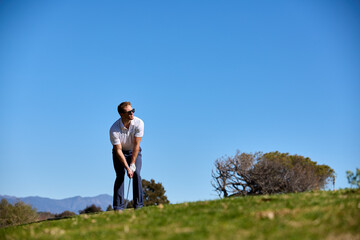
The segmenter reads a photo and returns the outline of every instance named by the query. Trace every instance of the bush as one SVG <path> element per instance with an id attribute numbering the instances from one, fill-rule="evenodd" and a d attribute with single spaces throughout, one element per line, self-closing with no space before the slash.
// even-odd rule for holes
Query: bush
<path id="1" fill-rule="evenodd" d="M 38 212 L 38 221 L 42 221 L 55 218 L 55 214 L 53 214 L 49 212 Z"/>
<path id="2" fill-rule="evenodd" d="M 59 214 L 57 214 L 56 213 L 55 218 L 65 218 L 72 217 L 76 215 L 74 212 L 69 211 L 65 211 Z"/>
<path id="3" fill-rule="evenodd" d="M 243 196 L 247 195 L 270 194 L 279 193 L 302 192 L 310 190 L 315 190 L 324 188 L 332 179 L 333 185 L 335 182 L 335 171 L 326 165 L 318 165 L 309 158 L 297 155 L 289 155 L 288 153 L 272 152 L 264 154 L 260 152 L 253 154 L 241 153 L 238 151 L 234 157 L 223 157 L 215 161 L 215 169 L 212 173 L 212 185 L 220 196 L 228 197 L 235 195 L 239 195 Z"/>
<path id="4" fill-rule="evenodd" d="M 13 205 L 10 204 L 6 199 L 2 199 L 0 203 L 0 227 L 29 223 L 32 222 L 37 221 L 38 217 L 38 215 L 35 209 L 21 201 L 18 202 Z"/>
<path id="5" fill-rule="evenodd" d="M 94 213 L 101 212 L 102 212 L 102 211 L 101 207 L 99 207 L 94 204 L 90 205 L 92 206 L 88 206 L 83 210 L 79 211 L 80 214 Z"/>

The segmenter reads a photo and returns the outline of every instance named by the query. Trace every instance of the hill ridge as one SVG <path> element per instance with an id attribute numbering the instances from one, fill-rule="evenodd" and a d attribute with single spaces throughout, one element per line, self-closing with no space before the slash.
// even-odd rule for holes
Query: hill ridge
<path id="1" fill-rule="evenodd" d="M 58 214 L 67 211 L 71 211 L 77 213 L 87 207 L 93 204 L 100 206 L 104 211 L 110 205 L 112 204 L 112 196 L 105 194 L 100 194 L 93 197 L 85 197 L 77 196 L 61 199 L 54 199 L 46 197 L 34 196 L 23 197 L 19 197 L 7 195 L 0 195 L 0 199 L 6 199 L 9 203 L 13 204 L 19 201 L 21 201 L 32 206 L 32 207 L 37 209 L 38 212 L 50 212 L 54 214 Z"/>

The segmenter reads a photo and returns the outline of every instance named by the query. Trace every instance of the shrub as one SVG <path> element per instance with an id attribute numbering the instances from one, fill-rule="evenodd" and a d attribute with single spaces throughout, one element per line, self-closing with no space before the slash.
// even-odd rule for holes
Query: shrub
<path id="1" fill-rule="evenodd" d="M 260 152 L 254 154 L 242 153 L 238 151 L 234 157 L 223 157 L 215 161 L 215 170 L 212 171 L 212 184 L 219 195 L 226 197 L 236 195 L 246 195 L 269 194 L 279 193 L 302 192 L 310 190 L 315 190 L 324 188 L 331 180 L 334 184 L 335 178 L 335 171 L 326 165 L 319 165 L 311 160 L 310 158 L 297 155 L 289 155 L 288 153 L 272 152 L 264 154 Z"/>
<path id="2" fill-rule="evenodd" d="M 73 212 L 69 211 L 65 211 L 59 214 L 57 214 L 56 213 L 55 218 L 66 218 L 71 217 L 77 215 Z"/>
<path id="3" fill-rule="evenodd" d="M 10 204 L 6 199 L 2 199 L 0 203 L 0 227 L 29 223 L 32 222 L 37 221 L 38 217 L 38 215 L 35 209 L 21 201 L 18 202 L 13 205 Z"/>
<path id="4" fill-rule="evenodd" d="M 92 206 L 88 206 L 83 210 L 79 211 L 80 215 L 81 214 L 93 213 L 102 212 L 101 207 L 99 207 L 94 204 L 90 205 Z"/>
<path id="5" fill-rule="evenodd" d="M 55 214 L 53 214 L 49 212 L 38 212 L 38 221 L 42 221 L 55 218 Z"/>

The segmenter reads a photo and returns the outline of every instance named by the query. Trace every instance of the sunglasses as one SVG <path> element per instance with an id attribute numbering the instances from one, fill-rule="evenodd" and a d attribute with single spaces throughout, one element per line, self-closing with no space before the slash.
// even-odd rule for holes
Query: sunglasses
<path id="1" fill-rule="evenodd" d="M 125 112 L 122 113 L 132 114 L 130 113 L 135 113 L 135 108 L 133 108 L 132 110 Z"/>

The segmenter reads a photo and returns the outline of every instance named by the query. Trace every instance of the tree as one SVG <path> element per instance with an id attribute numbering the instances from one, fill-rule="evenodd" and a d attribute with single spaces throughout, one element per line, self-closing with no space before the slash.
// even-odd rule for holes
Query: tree
<path id="1" fill-rule="evenodd" d="M 219 196 L 227 197 L 237 195 L 245 196 L 246 195 L 272 194 L 277 193 L 302 192 L 310 190 L 323 189 L 332 179 L 333 185 L 335 180 L 335 171 L 326 165 L 319 165 L 311 160 L 310 158 L 297 155 L 291 155 L 288 153 L 272 152 L 264 154 L 260 152 L 252 154 L 237 152 L 234 157 L 221 157 L 215 161 L 215 168 L 212 172 L 212 185 Z"/>
<path id="2" fill-rule="evenodd" d="M 156 183 L 154 179 L 152 179 L 148 181 L 144 179 L 142 181 L 143 190 L 144 206 L 156 205 L 163 204 L 168 204 L 170 203 L 165 194 L 165 190 L 161 183 Z"/>
<path id="3" fill-rule="evenodd" d="M 102 212 L 102 211 L 101 207 L 99 207 L 94 204 L 90 205 L 92 206 L 88 206 L 83 210 L 79 211 L 80 214 L 94 213 L 101 212 Z"/>
<path id="4" fill-rule="evenodd" d="M 21 201 L 18 202 L 13 205 L 10 204 L 6 199 L 2 199 L 0 203 L 0 227 L 29 223 L 32 222 L 37 221 L 38 217 L 38 215 L 35 208 L 34 210 L 31 205 L 28 205 Z"/>
<path id="5" fill-rule="evenodd" d="M 351 186 L 356 186 L 354 187 L 360 188 L 360 169 L 358 168 L 356 168 L 356 173 L 354 173 L 351 171 L 346 171 L 347 178 L 348 182 Z"/>

